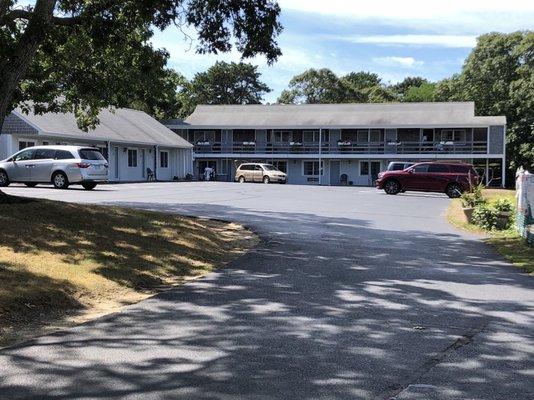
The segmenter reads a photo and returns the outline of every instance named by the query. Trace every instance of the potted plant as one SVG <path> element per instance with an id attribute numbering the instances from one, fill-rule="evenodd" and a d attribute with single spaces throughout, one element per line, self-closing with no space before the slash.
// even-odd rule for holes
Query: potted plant
<path id="1" fill-rule="evenodd" d="M 507 199 L 499 199 L 495 202 L 494 207 L 496 211 L 496 225 L 497 229 L 507 229 L 510 223 L 513 212 L 513 204 Z"/>
<path id="2" fill-rule="evenodd" d="M 462 208 L 466 222 L 471 223 L 473 222 L 473 211 L 477 205 L 480 205 L 486 203 L 482 196 L 482 189 L 481 184 L 477 186 L 473 187 L 471 191 L 467 191 L 461 194 L 460 199 L 462 206 Z"/>

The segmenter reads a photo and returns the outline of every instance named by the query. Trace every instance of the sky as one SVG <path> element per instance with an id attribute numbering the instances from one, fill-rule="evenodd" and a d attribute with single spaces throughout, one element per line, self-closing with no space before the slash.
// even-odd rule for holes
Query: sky
<path id="1" fill-rule="evenodd" d="M 281 19 L 284 30 L 277 40 L 283 54 L 274 65 L 268 66 L 263 57 L 244 60 L 258 66 L 262 79 L 273 91 L 265 96 L 264 102 L 274 102 L 292 77 L 310 68 L 329 68 L 338 74 L 364 70 L 378 73 L 385 82 L 395 83 L 408 76 L 421 76 L 431 80 L 438 80 L 460 71 L 463 62 L 476 43 L 476 37 L 489 31 L 508 32 L 524 29 L 534 29 L 534 0 L 397 0 L 277 0 L 282 10 Z M 155 34 L 152 42 L 157 48 L 165 47 L 170 53 L 170 66 L 191 79 L 195 73 L 206 70 L 218 60 L 239 62 L 241 56 L 235 51 L 226 54 L 202 55 L 195 53 L 195 41 L 184 37 L 175 27 Z"/>

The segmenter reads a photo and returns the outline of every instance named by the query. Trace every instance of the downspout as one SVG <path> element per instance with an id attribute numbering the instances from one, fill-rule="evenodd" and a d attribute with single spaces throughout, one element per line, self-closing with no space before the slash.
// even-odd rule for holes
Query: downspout
<path id="1" fill-rule="evenodd" d="M 158 181 L 157 168 L 158 155 L 159 149 L 158 145 L 155 145 L 154 148 L 155 153 L 154 158 L 154 180 L 157 181 Z"/>
<path id="2" fill-rule="evenodd" d="M 109 180 L 109 176 L 111 155 L 111 141 L 108 140 L 107 142 L 108 154 L 107 160 L 108 164 L 108 182 Z"/>
<path id="3" fill-rule="evenodd" d="M 319 154 L 318 152 L 319 160 L 319 185 L 323 184 L 322 183 L 322 175 L 323 171 L 322 166 L 322 128 L 319 128 Z"/>

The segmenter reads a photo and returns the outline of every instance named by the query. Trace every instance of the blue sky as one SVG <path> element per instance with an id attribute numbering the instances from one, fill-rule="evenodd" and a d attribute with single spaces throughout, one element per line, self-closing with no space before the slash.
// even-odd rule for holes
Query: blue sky
<path id="1" fill-rule="evenodd" d="M 278 0 L 282 10 L 281 20 L 284 30 L 278 41 L 284 55 L 273 66 L 268 66 L 261 56 L 248 61 L 259 66 L 263 79 L 274 91 L 264 97 L 266 102 L 273 102 L 287 85 L 291 77 L 309 68 L 329 68 L 338 74 L 364 70 L 378 73 L 387 82 L 397 82 L 408 76 L 418 75 L 435 81 L 459 71 L 464 60 L 476 42 L 476 37 L 489 31 L 510 32 L 521 29 L 534 29 L 534 1 L 514 0 L 440 0 L 331 0 L 325 1 L 303 0 Z M 156 34 L 153 40 L 154 46 L 166 48 L 171 53 L 170 66 L 190 78 L 197 72 L 205 70 L 217 60 L 239 61 L 240 55 L 234 51 L 227 54 L 211 55 L 200 55 L 195 53 L 195 42 L 184 38 L 184 34 L 174 28 Z M 192 31 L 187 33 L 194 36 Z"/>

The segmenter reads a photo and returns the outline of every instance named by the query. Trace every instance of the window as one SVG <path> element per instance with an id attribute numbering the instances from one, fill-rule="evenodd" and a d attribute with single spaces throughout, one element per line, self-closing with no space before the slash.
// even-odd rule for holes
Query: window
<path id="1" fill-rule="evenodd" d="M 128 167 L 137 167 L 137 163 L 138 159 L 137 150 L 135 149 L 128 149 Z"/>
<path id="2" fill-rule="evenodd" d="M 104 156 L 103 156 L 99 150 L 91 149 L 83 149 L 79 150 L 80 159 L 91 160 L 105 160 Z"/>
<path id="3" fill-rule="evenodd" d="M 382 142 L 381 131 L 382 130 L 376 129 L 371 129 L 370 132 L 370 142 L 375 143 L 377 143 Z"/>
<path id="4" fill-rule="evenodd" d="M 56 150 L 55 159 L 60 160 L 73 159 L 75 158 L 72 154 L 71 152 L 63 150 Z"/>
<path id="5" fill-rule="evenodd" d="M 304 168 L 303 174 L 306 176 L 314 176 L 323 175 L 322 164 L 322 162 L 320 167 L 319 162 L 320 161 L 304 161 L 303 164 L 303 170 Z"/>
<path id="6" fill-rule="evenodd" d="M 31 141 L 19 141 L 19 150 L 22 150 L 28 147 L 32 147 L 35 146 L 35 142 Z"/>
<path id="7" fill-rule="evenodd" d="M 33 158 L 36 159 L 54 159 L 56 151 L 51 149 L 37 149 L 36 148 L 35 153 Z"/>
<path id="8" fill-rule="evenodd" d="M 466 138 L 466 131 L 461 129 L 447 129 L 441 131 L 441 141 L 465 142 Z"/>
<path id="9" fill-rule="evenodd" d="M 275 167 L 280 171 L 286 173 L 287 173 L 287 161 L 273 161 L 272 164 Z"/>
<path id="10" fill-rule="evenodd" d="M 424 165 L 418 165 L 413 168 L 413 171 L 416 173 L 426 173 L 428 170 L 428 165 L 426 164 L 422 164 Z"/>
<path id="11" fill-rule="evenodd" d="M 194 141 L 195 143 L 200 142 L 215 142 L 217 138 L 219 142 L 221 137 L 220 132 L 210 131 L 195 131 L 194 134 Z"/>
<path id="12" fill-rule="evenodd" d="M 244 164 L 239 167 L 240 170 L 248 171 L 250 170 L 254 170 L 254 165 L 250 164 Z"/>
<path id="13" fill-rule="evenodd" d="M 167 151 L 161 151 L 160 154 L 160 167 L 163 168 L 168 168 L 169 154 Z"/>
<path id="14" fill-rule="evenodd" d="M 20 161 L 31 160 L 33 157 L 35 150 L 31 149 L 32 150 L 26 150 L 19 153 L 14 157 L 14 161 Z"/>
<path id="15" fill-rule="evenodd" d="M 233 135 L 233 141 L 236 142 L 255 142 L 255 131 L 253 130 L 234 130 Z"/>
<path id="16" fill-rule="evenodd" d="M 49 142 L 48 141 L 44 141 L 43 140 L 42 145 L 45 146 L 49 145 Z"/>
<path id="17" fill-rule="evenodd" d="M 447 166 L 442 164 L 432 164 L 428 166 L 428 172 L 431 173 L 445 173 L 449 172 L 449 170 Z"/>
<path id="18" fill-rule="evenodd" d="M 273 131 L 273 141 L 276 142 L 289 142 L 290 140 L 291 135 L 291 131 L 275 131 L 277 130 Z"/>
<path id="19" fill-rule="evenodd" d="M 318 131 L 303 131 L 303 142 L 318 142 L 319 135 Z"/>
<path id="20" fill-rule="evenodd" d="M 358 130 L 357 133 L 357 142 L 360 143 L 367 143 L 369 140 L 369 134 L 368 130 Z"/>
<path id="21" fill-rule="evenodd" d="M 365 175 L 365 176 L 369 175 L 369 162 L 361 161 L 360 164 L 360 175 Z"/>

